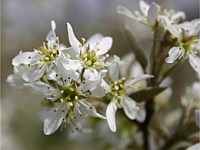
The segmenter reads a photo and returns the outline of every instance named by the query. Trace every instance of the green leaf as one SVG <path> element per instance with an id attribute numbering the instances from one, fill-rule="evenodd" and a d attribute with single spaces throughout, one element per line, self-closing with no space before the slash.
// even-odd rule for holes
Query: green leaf
<path id="1" fill-rule="evenodd" d="M 135 54 L 136 58 L 141 65 L 144 70 L 146 69 L 147 65 L 148 61 L 147 63 L 147 59 L 144 53 L 144 51 L 139 44 L 139 41 L 138 43 L 137 39 L 132 31 L 127 27 L 125 29 L 126 36 L 127 35 L 132 47 Z"/>
<path id="2" fill-rule="evenodd" d="M 157 87 L 153 88 L 149 88 L 142 90 L 139 91 L 131 94 L 129 96 L 133 99 L 138 102 L 140 102 L 152 99 L 153 98 L 160 93 L 166 89 L 166 87 Z"/>

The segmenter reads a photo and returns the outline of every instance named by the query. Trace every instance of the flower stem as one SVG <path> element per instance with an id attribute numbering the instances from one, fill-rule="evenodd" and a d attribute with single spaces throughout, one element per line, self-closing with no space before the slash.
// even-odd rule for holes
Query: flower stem
<path id="1" fill-rule="evenodd" d="M 142 125 L 143 138 L 144 142 L 143 144 L 144 146 L 144 150 L 148 150 L 150 149 L 149 138 L 149 125 L 152 117 L 154 113 L 154 100 L 153 99 L 149 100 L 148 100 L 145 106 L 147 116 L 146 114 L 146 118 L 143 124 Z"/>

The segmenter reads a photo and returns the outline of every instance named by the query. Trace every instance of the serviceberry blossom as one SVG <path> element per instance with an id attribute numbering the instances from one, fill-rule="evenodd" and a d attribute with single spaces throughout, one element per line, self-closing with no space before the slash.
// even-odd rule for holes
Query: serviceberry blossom
<path id="1" fill-rule="evenodd" d="M 104 116 L 97 113 L 96 109 L 90 101 L 92 98 L 102 98 L 109 91 L 109 87 L 104 80 L 108 70 L 105 68 L 108 64 L 104 61 L 109 55 L 104 56 L 112 46 L 112 38 L 108 37 L 104 37 L 100 34 L 96 34 L 92 37 L 82 46 L 74 44 L 76 40 L 71 26 L 68 23 L 68 30 L 70 43 L 73 47 L 67 48 L 62 44 L 60 44 L 55 32 L 56 26 L 55 22 L 51 20 L 51 26 L 52 30 L 48 33 L 45 44 L 32 52 L 21 52 L 13 59 L 12 63 L 14 66 L 14 74 L 8 75 L 7 81 L 10 85 L 19 88 L 30 88 L 32 92 L 44 96 L 43 104 L 45 104 L 46 108 L 42 116 L 44 123 L 44 133 L 47 135 L 54 133 L 60 126 L 64 128 L 68 122 L 71 126 L 71 127 L 77 130 L 78 128 L 75 122 L 81 116 L 91 116 L 106 119 Z M 73 55 L 73 52 L 77 52 L 77 47 L 79 52 Z"/>
<path id="2" fill-rule="evenodd" d="M 185 94 L 186 95 L 182 96 L 181 101 L 182 105 L 186 107 L 189 106 L 195 106 L 199 104 L 200 98 L 200 91 L 199 93 L 200 89 L 200 82 L 194 82 L 193 84 L 185 89 Z M 200 105 L 199 106 L 200 108 Z"/>
<path id="3" fill-rule="evenodd" d="M 175 107 L 171 107 L 174 99 L 171 100 L 172 93 L 177 93 L 169 87 L 172 83 L 171 76 L 172 72 L 176 69 L 177 65 L 188 58 L 193 69 L 200 75 L 200 41 L 199 37 L 200 25 L 200 19 L 185 21 L 185 12 L 164 9 L 153 1 L 150 5 L 142 0 L 139 0 L 139 6 L 140 10 L 133 13 L 124 6 L 117 6 L 117 12 L 128 17 L 141 23 L 150 28 L 153 35 L 145 46 L 145 41 L 139 42 L 133 32 L 125 29 L 133 51 L 121 59 L 117 56 L 110 57 L 108 53 L 112 46 L 113 42 L 112 38 L 98 33 L 93 35 L 87 40 L 84 39 L 78 40 L 70 23 L 67 23 L 67 27 L 69 47 L 61 43 L 56 33 L 56 23 L 52 20 L 50 30 L 43 45 L 30 51 L 24 52 L 20 51 L 18 55 L 12 59 L 12 63 L 14 70 L 12 74 L 7 77 L 7 82 L 12 86 L 18 88 L 28 88 L 34 93 L 41 96 L 41 101 L 42 109 L 40 116 L 44 123 L 43 130 L 45 135 L 50 135 L 69 126 L 73 131 L 86 131 L 83 123 L 88 123 L 87 125 L 95 126 L 96 139 L 104 137 L 104 133 L 99 133 L 98 130 L 105 130 L 105 126 L 99 126 L 103 122 L 107 121 L 107 129 L 116 132 L 116 113 L 118 109 L 123 109 L 122 115 L 129 119 L 118 118 L 118 121 L 123 121 L 119 134 L 115 138 L 108 136 L 107 138 L 112 139 L 112 145 L 109 140 L 103 143 L 104 148 L 112 146 L 116 143 L 115 139 L 120 140 L 116 148 L 121 149 L 127 149 L 131 147 L 138 149 L 142 149 L 142 143 L 145 149 L 185 149 L 189 146 L 184 144 L 192 141 L 195 143 L 198 138 L 195 134 L 197 130 L 193 129 L 194 121 L 194 117 L 190 118 L 190 114 L 195 110 L 195 121 L 198 127 L 200 126 L 200 108 L 199 103 L 200 97 L 199 93 L 200 87 L 200 82 L 194 82 L 191 86 L 186 88 L 185 94 L 181 98 L 181 104 L 179 108 L 177 102 Z M 85 120 L 89 117 L 97 118 L 101 121 L 96 122 Z M 196 144 L 188 149 L 198 149 L 200 145 Z M 166 65 L 166 63 L 173 63 L 177 62 L 172 65 Z M 120 141 L 124 146 L 119 146 Z M 139 137 L 143 135 L 143 141 Z M 148 43 L 152 41 L 152 45 Z M 149 45 L 153 47 L 145 47 Z"/>
<path id="4" fill-rule="evenodd" d="M 189 22 L 185 22 L 180 24 L 175 24 L 168 19 L 167 17 L 163 16 L 159 17 L 162 19 L 165 26 L 169 31 L 172 35 L 178 39 L 178 46 L 175 46 L 170 49 L 168 54 L 170 55 L 165 59 L 167 63 L 174 63 L 176 60 L 181 59 L 185 59 L 189 57 L 189 61 L 192 67 L 196 72 L 200 74 L 200 59 L 199 55 L 200 51 L 200 40 L 198 36 L 198 34 L 200 30 L 200 20 L 198 19 L 193 20 Z"/>
<path id="5" fill-rule="evenodd" d="M 103 68 L 106 66 L 105 59 L 109 57 L 109 56 L 110 55 L 106 54 L 110 49 L 112 45 L 112 38 L 110 37 L 102 37 L 104 36 L 100 34 L 96 34 L 91 37 L 86 41 L 82 38 L 83 43 L 80 43 L 77 39 L 73 31 L 73 29 L 69 23 L 67 23 L 68 36 L 71 47 L 70 48 L 69 47 L 67 52 L 71 54 L 73 60 L 74 59 L 78 59 L 85 71 L 86 70 L 90 70 L 92 74 L 93 73 L 95 69 L 96 70 Z"/>
<path id="6" fill-rule="evenodd" d="M 62 44 L 59 43 L 59 40 L 57 36 L 56 38 L 55 28 L 56 30 L 56 25 L 54 21 L 51 22 L 51 27 L 52 29 L 48 34 L 46 38 L 46 44 L 44 41 L 43 46 L 42 46 L 37 49 L 34 49 L 34 52 L 21 52 L 12 60 L 12 64 L 15 66 L 19 66 L 21 65 L 26 66 L 26 71 L 22 74 L 22 78 L 26 81 L 28 82 L 32 82 L 37 80 L 41 78 L 44 74 L 45 73 L 49 74 L 49 75 L 54 72 L 55 67 L 55 63 L 59 58 L 60 54 L 62 50 L 66 49 L 66 47 Z"/>
<path id="7" fill-rule="evenodd" d="M 95 108 L 90 102 L 86 101 L 88 94 L 87 92 L 81 92 L 84 90 L 81 88 L 79 88 L 75 82 L 68 83 L 68 85 L 64 84 L 65 81 L 63 81 L 63 84 L 56 84 L 56 87 L 50 86 L 50 85 L 43 82 L 37 81 L 39 82 L 27 83 L 23 85 L 30 88 L 37 94 L 39 94 L 44 96 L 44 101 L 50 105 L 50 106 L 52 106 L 47 108 L 43 115 L 44 125 L 44 132 L 47 136 L 48 135 L 53 133 L 61 126 L 59 125 L 68 123 L 73 127 L 74 125 L 77 131 L 78 129 L 75 124 L 73 120 L 79 117 L 77 115 L 83 116 L 90 115 L 94 117 L 103 118 L 101 119 L 105 119 L 107 118 L 103 116 L 98 113 L 97 112 Z"/>
<path id="8" fill-rule="evenodd" d="M 154 2 L 151 3 L 151 5 L 148 4 L 142 0 L 140 0 L 139 4 L 140 10 L 142 12 L 136 11 L 133 14 L 130 10 L 123 6 L 117 6 L 117 11 L 120 15 L 121 14 L 125 15 L 132 19 L 140 22 L 146 25 L 154 28 L 154 27 L 156 23 L 159 19 L 159 16 L 162 15 L 169 17 L 171 21 L 178 23 L 185 19 L 185 13 L 181 11 L 177 12 L 175 12 L 172 10 L 168 10 L 164 9 L 162 10 L 160 6 Z"/>
<path id="9" fill-rule="evenodd" d="M 151 75 L 142 75 L 138 77 L 130 79 L 127 79 L 123 77 L 120 80 L 119 78 L 120 66 L 121 68 L 124 64 L 125 63 L 118 58 L 120 57 L 114 56 L 114 59 L 109 66 L 109 76 L 111 80 L 110 85 L 110 90 L 109 94 L 111 95 L 112 99 L 110 103 L 108 105 L 106 111 L 106 115 L 108 124 L 111 130 L 111 131 L 115 132 L 116 130 L 116 122 L 115 115 L 118 108 L 123 108 L 124 111 L 126 115 L 129 119 L 134 120 L 136 119 L 141 122 L 144 121 L 146 113 L 145 112 L 140 106 L 140 104 L 139 104 L 128 96 L 129 93 L 132 88 L 133 85 L 142 80 L 143 80 L 154 77 Z"/>

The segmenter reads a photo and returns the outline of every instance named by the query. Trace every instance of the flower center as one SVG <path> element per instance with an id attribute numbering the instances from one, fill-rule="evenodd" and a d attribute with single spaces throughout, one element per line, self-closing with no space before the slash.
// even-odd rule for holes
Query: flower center
<path id="1" fill-rule="evenodd" d="M 74 85 L 73 85 L 69 87 L 63 87 L 60 91 L 60 100 L 63 104 L 63 102 L 68 102 L 68 104 L 73 106 L 73 102 L 79 99 L 80 98 L 80 94 L 81 93 L 77 92 L 76 86 Z"/>
<path id="2" fill-rule="evenodd" d="M 99 49 L 95 50 L 90 49 L 90 46 L 88 45 L 84 47 L 82 47 L 83 49 L 80 53 L 80 58 L 82 62 L 86 68 L 100 68 L 105 66 L 105 63 L 104 62 L 107 57 L 109 57 L 109 55 L 107 54 L 104 56 L 99 56 L 96 54 L 96 50 L 97 52 L 98 50 Z"/>
<path id="3" fill-rule="evenodd" d="M 113 96 L 117 99 L 119 99 L 121 95 L 122 95 L 127 92 L 126 91 L 126 90 L 124 86 L 125 80 L 126 82 L 125 78 L 122 78 L 122 79 L 115 81 L 111 83 L 111 92 Z"/>
<path id="4" fill-rule="evenodd" d="M 94 68 L 98 66 L 98 57 L 96 55 L 95 51 L 91 50 L 89 46 L 87 46 L 84 51 L 81 51 L 80 56 L 80 57 L 82 61 L 85 66 L 85 67 L 90 68 Z"/>
<path id="5" fill-rule="evenodd" d="M 42 57 L 41 55 L 40 61 L 41 61 L 48 64 L 49 63 L 50 63 L 55 60 L 55 59 L 59 54 L 59 50 L 58 45 L 55 44 L 53 45 L 47 49 L 45 45 L 40 47 L 39 46 L 39 51 L 43 52 L 42 53 Z"/>

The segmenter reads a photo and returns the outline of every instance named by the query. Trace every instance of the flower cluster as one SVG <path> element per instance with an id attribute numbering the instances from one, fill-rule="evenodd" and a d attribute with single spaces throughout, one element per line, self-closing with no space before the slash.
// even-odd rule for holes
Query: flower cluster
<path id="1" fill-rule="evenodd" d="M 171 120 L 165 109 L 172 93 L 170 86 L 172 82 L 170 76 L 177 66 L 189 58 L 189 62 L 199 77 L 200 75 L 200 41 L 199 37 L 200 27 L 200 19 L 196 19 L 191 21 L 184 21 L 186 17 L 184 12 L 180 11 L 176 12 L 172 10 L 163 9 L 157 4 L 153 2 L 149 5 L 142 0 L 139 1 L 140 12 L 136 11 L 133 13 L 124 6 L 117 6 L 117 12 L 143 24 L 154 33 L 152 48 L 150 53 L 144 51 L 141 45 L 129 29 L 127 24 L 125 30 L 129 39 L 132 43 L 134 54 L 122 59 L 115 55 L 111 57 L 108 53 L 112 46 L 113 41 L 111 37 L 96 33 L 87 40 L 82 37 L 81 41 L 77 39 L 70 23 L 67 23 L 68 39 L 71 46 L 67 46 L 61 43 L 55 31 L 56 27 L 55 21 L 51 21 L 51 30 L 48 34 L 45 41 L 42 46 L 31 51 L 25 52 L 21 52 L 11 61 L 14 68 L 14 73 L 8 76 L 7 81 L 11 86 L 18 88 L 28 88 L 35 93 L 43 96 L 42 102 L 44 109 L 41 114 L 44 124 L 44 134 L 50 135 L 60 128 L 64 128 L 69 124 L 74 131 L 81 129 L 78 124 L 82 117 L 90 116 L 107 120 L 108 126 L 112 132 L 116 132 L 117 128 L 116 119 L 116 114 L 117 110 L 122 109 L 125 117 L 133 123 L 137 125 L 139 130 L 143 131 L 144 147 L 148 149 L 151 138 L 159 139 L 157 148 L 162 149 L 168 149 L 182 137 L 189 137 L 188 135 L 182 134 L 182 130 L 187 130 L 191 124 L 195 121 L 199 127 L 199 110 L 196 110 L 196 119 L 190 119 L 191 112 L 199 108 L 198 104 L 199 100 L 199 92 L 200 86 L 199 82 L 195 82 L 191 88 L 187 88 L 185 93 L 181 100 L 180 110 L 182 114 L 179 116 L 174 114 Z M 170 131 L 163 128 L 172 125 L 172 119 L 177 117 L 180 121 L 180 128 L 177 128 L 174 134 L 170 137 Z M 148 130 L 151 125 L 151 119 L 156 125 L 151 127 L 152 135 Z M 158 119 L 165 120 L 160 123 L 156 123 Z M 195 129 L 190 132 L 195 134 Z M 160 116 L 165 113 L 167 116 Z M 159 135 L 160 131 L 163 134 Z"/>
<path id="2" fill-rule="evenodd" d="M 51 134 L 57 130 L 61 125 L 63 126 L 67 123 L 69 123 L 73 129 L 78 130 L 76 122 L 80 116 L 91 116 L 103 119 L 107 118 L 98 113 L 92 102 L 96 99 L 102 98 L 101 102 L 105 96 L 110 94 L 114 97 L 111 97 L 112 102 L 108 105 L 106 117 L 107 115 L 109 125 L 112 131 L 116 130 L 114 111 L 112 112 L 110 105 L 112 104 L 116 107 L 122 108 L 123 107 L 128 117 L 133 120 L 136 118 L 140 118 L 140 108 L 137 103 L 126 95 L 128 86 L 132 85 L 140 80 L 144 80 L 153 76 L 145 75 L 139 78 L 126 80 L 125 77 L 118 81 L 119 73 L 119 66 L 122 62 L 116 55 L 111 62 L 107 61 L 109 56 L 107 53 L 110 49 L 112 45 L 112 37 L 105 37 L 100 34 L 96 34 L 87 40 L 82 38 L 82 42 L 79 42 L 74 33 L 71 25 L 67 23 L 68 36 L 70 47 L 68 47 L 61 43 L 55 33 L 56 25 L 53 20 L 51 23 L 51 31 L 49 32 L 43 45 L 31 52 L 20 52 L 12 61 L 14 68 L 14 74 L 9 75 L 7 79 L 10 85 L 17 87 L 23 88 L 25 87 L 30 89 L 37 94 L 41 95 L 45 98 L 41 101 L 45 104 L 45 111 L 43 111 L 42 116 L 44 123 L 44 133 L 47 135 Z M 143 114 L 140 120 L 144 120 L 145 114 Z M 106 81 L 105 79 L 111 77 L 111 81 Z M 133 107 L 136 110 L 132 110 Z"/>
<path id="3" fill-rule="evenodd" d="M 200 59 L 199 55 L 200 51 L 200 40 L 198 34 L 200 31 L 200 21 L 199 19 L 195 19 L 189 22 L 183 22 L 185 18 L 185 13 L 181 11 L 176 12 L 171 10 L 162 9 L 159 5 L 154 2 L 153 1 L 151 5 L 149 5 L 142 0 L 139 3 L 139 4 L 142 14 L 137 11 L 134 12 L 134 14 L 124 6 L 118 6 L 117 9 L 118 13 L 121 14 L 125 15 L 132 19 L 136 20 L 150 27 L 154 30 L 156 29 L 158 25 L 162 26 L 171 33 L 172 39 L 175 38 L 177 41 L 174 46 L 170 45 L 172 46 L 169 50 L 169 56 L 164 60 L 168 63 L 174 63 L 176 60 L 181 59 L 185 59 L 189 57 L 189 61 L 192 67 L 196 72 L 200 74 Z"/>

